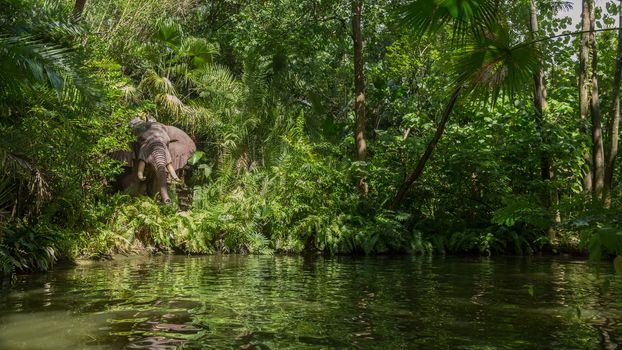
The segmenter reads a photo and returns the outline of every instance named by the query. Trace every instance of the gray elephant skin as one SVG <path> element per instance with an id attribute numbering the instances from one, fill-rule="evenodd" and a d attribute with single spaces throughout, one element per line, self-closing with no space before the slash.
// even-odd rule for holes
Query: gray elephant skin
<path id="1" fill-rule="evenodd" d="M 130 121 L 129 125 L 137 139 L 129 144 L 129 150 L 112 152 L 111 157 L 124 163 L 125 171 L 117 177 L 116 187 L 135 195 L 146 194 L 153 197 L 159 192 L 162 202 L 169 203 L 170 199 L 168 192 L 167 178 L 170 177 L 175 182 L 180 182 L 176 172 L 185 167 L 189 158 L 196 150 L 196 146 L 192 139 L 183 131 L 173 126 L 167 125 L 151 120 L 143 120 L 136 118 Z"/>

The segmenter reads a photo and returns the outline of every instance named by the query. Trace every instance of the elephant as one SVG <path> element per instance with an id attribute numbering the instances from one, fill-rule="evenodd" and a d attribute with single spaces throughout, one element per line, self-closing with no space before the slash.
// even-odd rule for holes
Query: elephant
<path id="1" fill-rule="evenodd" d="M 183 131 L 173 126 L 162 124 L 151 118 L 144 120 L 137 117 L 128 122 L 130 127 L 137 140 L 130 143 L 129 150 L 116 151 L 111 154 L 112 158 L 125 163 L 125 172 L 117 178 L 117 188 L 124 190 L 129 190 L 135 194 L 147 193 L 150 197 L 159 192 L 163 203 L 170 203 L 170 198 L 168 192 L 167 178 L 170 176 L 172 183 L 181 183 L 176 171 L 185 167 L 190 157 L 196 150 L 196 146 L 192 139 Z"/>

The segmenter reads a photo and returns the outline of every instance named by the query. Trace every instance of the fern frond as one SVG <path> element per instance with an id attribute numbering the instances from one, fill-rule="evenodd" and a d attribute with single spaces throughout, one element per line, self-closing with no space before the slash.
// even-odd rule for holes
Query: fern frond
<path id="1" fill-rule="evenodd" d="M 190 77 L 195 87 L 194 90 L 201 98 L 209 99 L 209 101 L 219 105 L 226 105 L 232 102 L 238 101 L 242 91 L 240 86 L 229 69 L 223 66 L 215 64 L 206 64 L 200 68 L 192 71 Z"/>
<path id="2" fill-rule="evenodd" d="M 168 112 L 175 116 L 179 115 L 185 110 L 185 106 L 183 102 L 175 95 L 166 93 L 162 93 L 157 95 L 155 99 L 159 106 L 163 108 Z"/>
<path id="3" fill-rule="evenodd" d="M 167 77 L 159 75 L 155 70 L 149 68 L 144 74 L 139 84 L 139 90 L 153 95 L 162 94 L 177 94 L 173 84 Z"/>
<path id="4" fill-rule="evenodd" d="M 74 60 L 73 53 L 71 49 L 47 42 L 29 35 L 17 36 L 0 33 L 0 57 L 0 91 L 18 93 L 28 90 L 30 84 L 41 84 L 55 90 L 62 101 L 75 101 L 82 98 L 95 96 L 87 78 L 80 74 L 78 65 Z"/>

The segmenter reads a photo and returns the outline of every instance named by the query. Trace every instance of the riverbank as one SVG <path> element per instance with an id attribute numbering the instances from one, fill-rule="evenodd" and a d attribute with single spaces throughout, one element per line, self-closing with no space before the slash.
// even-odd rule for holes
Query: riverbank
<path id="1" fill-rule="evenodd" d="M 232 254 L 321 256 L 352 255 L 356 256 L 369 255 L 478 256 L 517 256 L 564 256 L 587 257 L 589 253 L 585 243 L 580 243 L 575 232 L 559 234 L 560 239 L 555 247 L 537 240 L 529 242 L 524 239 L 519 242 L 505 239 L 516 235 L 509 235 L 506 228 L 500 227 L 496 233 L 491 227 L 480 231 L 432 233 L 416 233 L 409 245 L 395 246 L 366 251 L 351 242 L 335 242 L 335 247 L 354 247 L 354 249 L 321 249 L 314 240 L 301 241 L 284 249 L 283 239 L 292 241 L 297 236 L 287 236 L 291 231 L 278 232 L 273 240 L 267 233 L 275 231 L 250 232 L 243 230 L 248 227 L 270 227 L 253 222 L 243 223 L 231 216 L 225 218 L 222 213 L 196 213 L 192 211 L 178 212 L 174 206 L 163 206 L 145 198 L 129 201 L 106 220 L 100 221 L 88 230 L 78 231 L 60 228 L 50 225 L 18 225 L 5 232 L 0 243 L 0 264 L 2 275 L 7 276 L 17 273 L 43 271 L 50 269 L 58 261 L 74 261 L 107 260 L 122 256 L 141 256 L 180 254 L 185 255 L 211 255 Z M 354 226 L 353 231 L 359 234 L 374 234 L 373 227 L 367 229 Z M 306 237 L 314 237 L 323 233 L 314 231 Z M 206 218 L 219 218 L 213 222 L 205 223 Z M 355 235 L 351 234 L 341 239 L 350 239 Z M 542 237 L 539 233 L 532 237 Z"/>

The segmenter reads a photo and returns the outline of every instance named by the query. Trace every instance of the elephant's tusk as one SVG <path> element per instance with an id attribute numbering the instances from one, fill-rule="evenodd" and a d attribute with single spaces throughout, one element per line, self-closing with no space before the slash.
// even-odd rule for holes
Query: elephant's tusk
<path id="1" fill-rule="evenodd" d="M 145 161 L 141 159 L 138 164 L 137 176 L 140 181 L 145 181 L 146 179 L 144 175 L 145 163 Z"/>
<path id="2" fill-rule="evenodd" d="M 181 183 L 181 181 L 179 177 L 177 175 L 172 163 L 168 163 L 166 167 L 172 178 L 173 179 L 173 183 Z"/>

